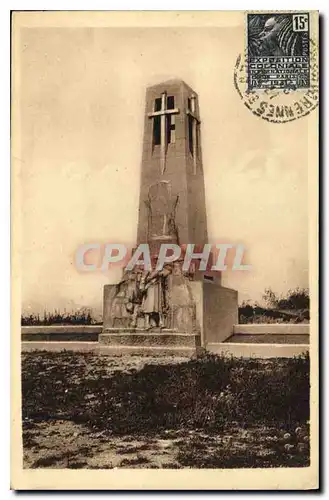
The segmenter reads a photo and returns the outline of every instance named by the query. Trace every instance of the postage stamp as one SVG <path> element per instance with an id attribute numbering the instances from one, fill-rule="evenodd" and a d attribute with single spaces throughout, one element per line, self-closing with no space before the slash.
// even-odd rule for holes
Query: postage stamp
<path id="1" fill-rule="evenodd" d="M 309 35 L 310 21 L 308 13 L 279 13 L 275 14 L 269 13 L 253 13 L 247 15 L 247 53 L 248 75 L 248 90 L 256 89 L 260 90 L 273 89 L 304 89 L 310 87 L 310 40 Z"/>
<path id="2" fill-rule="evenodd" d="M 317 31 L 315 23 L 311 24 L 311 17 L 309 13 L 269 13 L 247 13 L 245 17 L 245 28 L 247 33 L 245 51 L 238 55 L 234 70 L 234 85 L 244 105 L 255 115 L 267 121 L 274 123 L 287 123 L 308 115 L 319 105 L 319 49 L 317 41 Z"/>

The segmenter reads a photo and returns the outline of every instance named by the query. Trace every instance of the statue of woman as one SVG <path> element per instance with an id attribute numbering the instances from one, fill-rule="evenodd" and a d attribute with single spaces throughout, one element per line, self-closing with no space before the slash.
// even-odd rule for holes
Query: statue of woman
<path id="1" fill-rule="evenodd" d="M 166 285 L 166 278 L 171 272 L 171 266 L 165 266 L 162 270 L 147 272 L 141 277 L 140 288 L 143 295 L 143 299 L 141 308 L 145 318 L 145 328 L 150 329 L 153 325 L 164 329 L 165 325 L 164 316 L 166 312 L 167 308 Z"/>

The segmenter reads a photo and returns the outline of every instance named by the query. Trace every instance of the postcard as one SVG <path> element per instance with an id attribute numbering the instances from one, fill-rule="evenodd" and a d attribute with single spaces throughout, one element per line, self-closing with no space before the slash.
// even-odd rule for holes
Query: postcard
<path id="1" fill-rule="evenodd" d="M 11 488 L 18 490 L 48 489 L 137 490 L 313 490 L 319 488 L 318 425 L 318 238 L 319 57 L 318 11 L 286 11 L 142 12 L 13 12 L 12 21 L 12 385 Z"/>

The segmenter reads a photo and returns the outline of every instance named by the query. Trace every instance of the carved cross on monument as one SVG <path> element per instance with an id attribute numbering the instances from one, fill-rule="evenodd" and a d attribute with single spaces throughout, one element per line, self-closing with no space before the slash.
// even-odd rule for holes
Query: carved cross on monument
<path id="1" fill-rule="evenodd" d="M 197 128 L 200 123 L 199 119 L 196 115 L 196 99 L 195 95 L 192 95 L 188 102 L 189 102 L 189 106 L 186 112 L 188 116 L 191 123 L 192 129 L 192 141 L 193 149 L 192 153 L 193 157 L 194 171 L 193 173 L 196 174 L 197 160 L 197 146 L 198 148 L 197 139 Z"/>
<path id="2" fill-rule="evenodd" d="M 161 174 L 163 175 L 165 171 L 166 161 L 166 154 L 168 141 L 167 134 L 166 119 L 171 115 L 180 113 L 178 108 L 168 109 L 167 102 L 167 93 L 163 92 L 161 95 L 161 109 L 148 114 L 148 117 L 153 119 L 156 117 L 161 117 L 160 128 L 161 132 L 160 147 L 160 164 Z"/>

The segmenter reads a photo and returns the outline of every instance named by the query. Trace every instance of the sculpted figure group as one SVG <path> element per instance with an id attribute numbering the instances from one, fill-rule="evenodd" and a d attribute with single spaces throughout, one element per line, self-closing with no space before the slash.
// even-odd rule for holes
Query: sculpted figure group
<path id="1" fill-rule="evenodd" d="M 124 274 L 122 279 L 118 286 L 118 292 L 117 296 L 123 297 L 123 301 L 127 312 L 131 314 L 131 319 L 130 328 L 137 328 L 137 321 L 140 316 L 144 319 L 144 328 L 148 330 L 154 327 L 165 328 L 165 320 L 168 310 L 168 290 L 167 277 L 172 273 L 172 267 L 168 264 L 160 271 L 146 271 L 138 268 Z"/>

